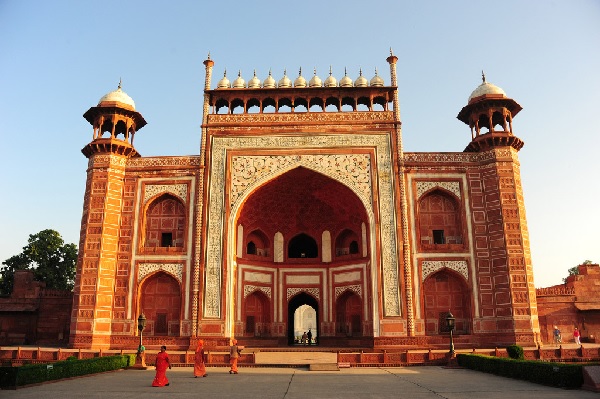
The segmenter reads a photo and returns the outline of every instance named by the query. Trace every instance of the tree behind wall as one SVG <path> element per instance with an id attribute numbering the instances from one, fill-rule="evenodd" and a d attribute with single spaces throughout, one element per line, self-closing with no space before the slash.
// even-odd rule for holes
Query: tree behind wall
<path id="1" fill-rule="evenodd" d="M 0 295 L 10 295 L 13 288 L 14 272 L 18 270 L 33 270 L 36 281 L 46 282 L 46 288 L 69 291 L 73 289 L 76 268 L 77 250 L 75 244 L 65 244 L 60 234 L 56 230 L 47 229 L 29 236 L 28 244 L 24 247 L 22 252 L 2 262 L 3 267 L 0 271 Z"/>

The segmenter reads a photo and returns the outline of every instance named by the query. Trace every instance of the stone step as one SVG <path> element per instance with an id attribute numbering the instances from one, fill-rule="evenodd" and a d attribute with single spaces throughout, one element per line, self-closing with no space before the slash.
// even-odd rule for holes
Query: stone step
<path id="1" fill-rule="evenodd" d="M 317 364 L 310 364 L 309 369 L 309 371 L 338 371 L 340 370 L 337 363 L 319 363 Z"/>
<path id="2" fill-rule="evenodd" d="M 270 351 L 268 352 L 255 352 L 255 364 L 268 364 L 277 365 L 275 364 L 300 365 L 327 364 L 337 364 L 337 354 L 332 352 L 284 352 L 275 352 Z"/>

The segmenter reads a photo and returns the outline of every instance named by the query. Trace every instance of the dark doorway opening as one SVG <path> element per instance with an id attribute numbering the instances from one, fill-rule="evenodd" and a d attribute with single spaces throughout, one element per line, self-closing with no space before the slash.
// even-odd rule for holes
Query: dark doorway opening
<path id="1" fill-rule="evenodd" d="M 317 300 L 312 296 L 304 292 L 301 292 L 290 299 L 288 306 L 288 345 L 294 345 L 295 341 L 294 324 L 294 315 L 296 310 L 303 305 L 307 305 L 311 307 L 315 310 L 316 316 L 316 322 L 315 320 L 316 329 L 312 331 L 313 335 L 313 339 L 316 346 L 318 343 L 318 338 L 316 335 L 319 325 L 319 305 Z"/>

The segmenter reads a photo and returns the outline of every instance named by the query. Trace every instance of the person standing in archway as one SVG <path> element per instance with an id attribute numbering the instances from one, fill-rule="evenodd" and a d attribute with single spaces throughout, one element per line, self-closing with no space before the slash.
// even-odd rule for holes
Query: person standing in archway
<path id="1" fill-rule="evenodd" d="M 307 333 L 308 346 L 309 345 L 313 344 L 312 343 L 312 333 L 310 328 Z"/>

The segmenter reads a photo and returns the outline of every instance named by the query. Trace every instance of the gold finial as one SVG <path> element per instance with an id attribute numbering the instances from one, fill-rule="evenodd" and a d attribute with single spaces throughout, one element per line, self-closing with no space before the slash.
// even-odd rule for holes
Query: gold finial
<path id="1" fill-rule="evenodd" d="M 271 67 L 269 70 L 269 76 L 271 76 Z"/>
<path id="2" fill-rule="evenodd" d="M 120 78 L 118 86 L 118 89 L 121 89 L 122 87 L 122 79 Z"/>
<path id="3" fill-rule="evenodd" d="M 390 56 L 393 56 L 394 55 L 393 52 L 391 45 L 390 47 Z"/>
<path id="4" fill-rule="evenodd" d="M 299 70 L 299 76 L 303 75 L 302 74 L 302 67 L 300 67 Z"/>
<path id="5" fill-rule="evenodd" d="M 332 76 L 332 66 L 330 65 L 329 71 L 329 75 Z"/>
<path id="6" fill-rule="evenodd" d="M 482 83 L 484 84 L 486 83 L 486 79 L 484 71 L 482 69 Z"/>
<path id="7" fill-rule="evenodd" d="M 375 69 L 375 76 L 378 76 L 378 71 L 376 66 Z"/>
<path id="8" fill-rule="evenodd" d="M 346 77 L 347 75 L 347 69 L 345 66 L 344 71 Z"/>
<path id="9" fill-rule="evenodd" d="M 359 68 L 359 76 L 362 76 L 362 68 Z"/>
<path id="10" fill-rule="evenodd" d="M 314 75 L 315 77 L 317 73 L 316 72 L 316 67 L 314 67 Z"/>
<path id="11" fill-rule="evenodd" d="M 207 59 L 210 60 L 211 60 L 210 51 L 208 53 Z"/>
<path id="12" fill-rule="evenodd" d="M 226 76 L 227 71 L 225 67 L 224 71 L 224 75 L 222 76 L 226 77 Z"/>
<path id="13" fill-rule="evenodd" d="M 253 72 L 254 76 L 255 78 L 256 76 L 256 72 L 255 68 Z"/>
<path id="14" fill-rule="evenodd" d="M 241 70 L 238 70 L 238 77 L 241 77 Z"/>

